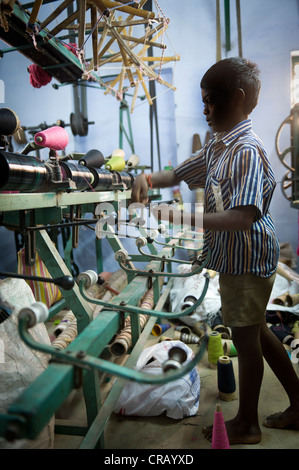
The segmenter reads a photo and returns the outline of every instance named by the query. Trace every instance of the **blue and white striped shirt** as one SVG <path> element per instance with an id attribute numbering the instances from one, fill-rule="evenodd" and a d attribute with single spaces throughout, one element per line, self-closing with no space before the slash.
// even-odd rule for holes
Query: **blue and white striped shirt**
<path id="1" fill-rule="evenodd" d="M 250 273 L 263 277 L 271 276 L 276 270 L 279 253 L 279 245 L 272 217 L 269 211 L 269 207 L 276 184 L 273 171 L 262 143 L 256 134 L 252 130 L 251 120 L 247 119 L 236 126 L 228 133 L 219 133 L 202 149 L 194 154 L 174 170 L 178 177 L 186 182 L 190 189 L 205 188 L 205 213 L 212 213 L 227 210 L 238 206 L 249 205 L 255 206 L 257 210 L 256 220 L 249 231 L 219 231 L 205 230 L 205 244 L 202 255 L 203 262 L 207 256 L 208 245 L 211 249 L 211 257 L 207 267 L 220 273 L 233 274 L 243 274 Z"/>

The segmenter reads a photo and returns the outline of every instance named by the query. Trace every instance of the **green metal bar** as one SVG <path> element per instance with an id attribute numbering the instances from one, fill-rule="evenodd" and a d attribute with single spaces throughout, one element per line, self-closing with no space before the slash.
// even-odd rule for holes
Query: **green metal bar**
<path id="1" fill-rule="evenodd" d="M 60 255 L 46 231 L 44 230 L 36 233 L 36 247 L 42 260 L 53 278 L 59 277 L 65 275 L 71 275 Z M 63 297 L 67 305 L 73 312 L 77 319 L 77 322 L 78 334 L 89 324 L 92 319 L 92 309 L 82 297 L 76 284 L 72 289 L 63 291 Z"/>
<path id="2" fill-rule="evenodd" d="M 231 50 L 231 46 L 230 27 L 230 0 L 224 0 L 225 14 L 225 24 L 226 42 L 226 51 L 230 51 Z"/>
<path id="3" fill-rule="evenodd" d="M 136 307 L 132 305 L 126 305 L 126 303 L 120 305 L 113 302 L 107 302 L 97 299 L 92 298 L 84 292 L 84 288 L 86 283 L 86 279 L 81 279 L 79 283 L 79 288 L 81 293 L 83 297 L 91 303 L 95 303 L 96 305 L 100 305 L 104 307 L 126 312 L 132 314 L 139 314 L 144 313 L 150 315 L 156 315 L 161 318 L 178 318 L 182 316 L 186 316 L 191 314 L 197 309 L 202 302 L 206 294 L 208 288 L 209 282 L 209 273 L 204 273 L 205 283 L 201 294 L 196 302 L 191 306 L 187 308 L 182 311 L 176 312 L 158 312 L 152 309 L 143 309 L 140 307 Z M 182 277 L 178 276 L 176 273 L 176 277 Z M 166 274 L 169 276 L 169 273 Z"/>
<path id="4" fill-rule="evenodd" d="M 103 263 L 102 247 L 102 243 L 100 239 L 96 238 L 95 244 L 96 246 L 96 256 L 97 268 L 97 272 L 100 273 L 104 270 Z"/>
<path id="5" fill-rule="evenodd" d="M 36 246 L 41 258 L 46 266 L 49 272 L 53 278 L 66 274 L 70 275 L 70 273 L 55 247 L 46 231 L 43 230 L 37 233 Z M 92 319 L 92 310 L 90 306 L 81 296 L 77 285 L 76 285 L 69 291 L 64 290 L 63 293 L 64 299 L 67 305 L 74 314 L 77 320 L 77 329 L 79 334 L 88 326 Z M 97 375 L 91 373 L 86 375 L 85 379 L 83 383 L 83 388 L 88 422 L 91 423 L 96 415 L 97 415 L 100 404 L 99 391 L 99 379 Z"/>

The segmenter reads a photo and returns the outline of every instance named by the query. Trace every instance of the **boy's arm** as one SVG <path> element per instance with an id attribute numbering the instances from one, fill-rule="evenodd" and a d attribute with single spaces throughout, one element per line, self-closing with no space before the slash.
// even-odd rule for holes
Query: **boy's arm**
<path id="1" fill-rule="evenodd" d="M 222 212 L 212 213 L 208 213 L 203 215 L 203 228 L 216 231 L 245 231 L 249 230 L 256 219 L 257 208 L 252 205 L 247 206 L 239 206 Z"/>
<path id="2" fill-rule="evenodd" d="M 148 188 L 162 188 L 171 187 L 176 185 L 180 183 L 180 180 L 173 170 L 166 170 L 150 174 L 140 173 L 142 174 L 137 175 L 132 186 L 131 197 L 132 202 L 139 202 L 147 205 L 148 199 Z"/>
<path id="3" fill-rule="evenodd" d="M 221 212 L 203 214 L 202 218 L 199 216 L 194 214 L 190 214 L 190 226 L 197 229 L 201 228 L 216 231 L 245 231 L 249 230 L 256 219 L 257 208 L 252 205 L 248 206 L 240 206 Z M 184 220 L 182 211 L 169 210 L 166 206 L 164 209 L 158 205 L 152 209 L 159 220 L 169 221 L 171 224 L 174 220 L 177 224 L 179 220 L 178 215 L 180 211 L 182 223 L 189 219 L 185 215 Z M 204 226 L 196 226 L 201 223 Z"/>

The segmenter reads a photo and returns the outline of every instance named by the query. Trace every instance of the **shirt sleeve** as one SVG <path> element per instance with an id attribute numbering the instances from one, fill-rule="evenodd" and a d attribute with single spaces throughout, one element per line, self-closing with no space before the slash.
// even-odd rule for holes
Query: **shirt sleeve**
<path id="1" fill-rule="evenodd" d="M 264 213 L 268 205 L 264 201 L 264 169 L 262 160 L 257 150 L 253 148 L 249 148 L 238 151 L 235 155 L 232 165 L 231 182 L 231 195 L 230 208 L 247 205 L 254 205 L 257 209 L 257 219 L 259 219 Z"/>
<path id="2" fill-rule="evenodd" d="M 206 164 L 205 151 L 205 147 L 199 151 L 195 153 L 188 159 L 184 162 L 177 166 L 174 170 L 175 174 L 179 177 L 180 180 L 185 181 L 188 185 L 189 189 L 192 190 L 197 188 L 204 187 L 205 183 L 207 170 Z"/>

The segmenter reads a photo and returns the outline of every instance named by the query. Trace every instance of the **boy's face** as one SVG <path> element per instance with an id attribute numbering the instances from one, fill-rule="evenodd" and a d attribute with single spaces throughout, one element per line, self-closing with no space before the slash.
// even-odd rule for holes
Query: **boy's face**
<path id="1" fill-rule="evenodd" d="M 213 93 L 206 89 L 202 89 L 202 98 L 204 105 L 204 113 L 206 116 L 206 120 L 209 126 L 212 128 L 213 132 L 227 132 L 231 130 L 234 126 L 244 118 L 244 115 L 241 116 L 239 107 L 237 106 L 235 101 L 233 97 L 230 99 L 224 98 L 221 94 Z"/>

